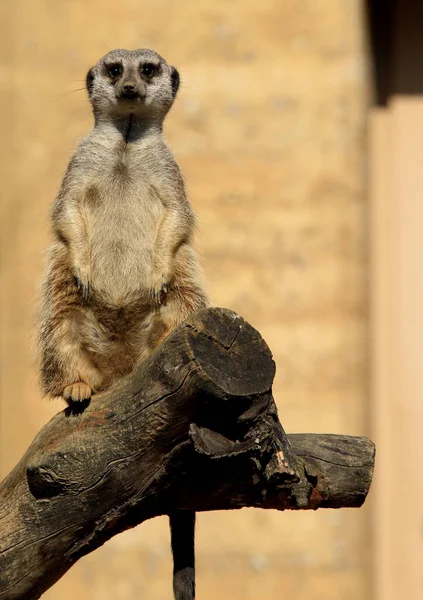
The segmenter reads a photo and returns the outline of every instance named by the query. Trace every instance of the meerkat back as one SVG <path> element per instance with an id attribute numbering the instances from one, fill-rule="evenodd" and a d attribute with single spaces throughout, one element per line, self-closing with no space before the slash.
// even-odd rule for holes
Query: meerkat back
<path id="1" fill-rule="evenodd" d="M 93 130 L 82 140 L 70 162 L 52 210 L 53 238 L 44 285 L 39 335 L 41 385 L 45 395 L 62 397 L 72 406 L 79 401 L 87 401 L 129 372 L 149 355 L 173 329 L 191 313 L 208 304 L 197 256 L 192 245 L 195 222 L 180 170 L 165 142 L 162 134 L 163 122 L 174 101 L 179 85 L 179 73 L 153 50 L 116 50 L 109 52 L 87 73 L 86 84 L 95 119 Z M 171 518 L 174 561 L 174 591 L 176 600 L 191 600 L 195 597 L 193 540 L 194 536 L 194 515 L 175 512 Z"/>

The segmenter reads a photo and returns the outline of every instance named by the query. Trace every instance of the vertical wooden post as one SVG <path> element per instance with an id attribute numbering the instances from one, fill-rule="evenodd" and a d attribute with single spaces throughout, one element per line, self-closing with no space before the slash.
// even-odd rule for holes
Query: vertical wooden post
<path id="1" fill-rule="evenodd" d="M 377 442 L 378 453 L 372 493 L 374 511 L 373 515 L 374 533 L 373 564 L 376 595 L 377 600 L 393 600 L 391 581 L 391 551 L 394 546 L 391 529 L 388 525 L 392 511 L 392 499 L 395 490 L 390 488 L 390 472 L 393 467 L 393 448 L 390 442 L 394 430 L 393 417 L 393 381 L 396 373 L 392 366 L 393 355 L 392 348 L 392 328 L 394 278 L 392 269 L 394 250 L 392 242 L 394 235 L 392 228 L 392 198 L 390 194 L 392 180 L 390 168 L 390 137 L 389 133 L 390 113 L 386 108 L 374 108 L 371 115 L 369 131 L 370 137 L 369 151 L 371 163 L 370 196 L 371 264 L 371 362 L 372 366 L 371 387 L 372 409 L 372 434 Z"/>
<path id="2" fill-rule="evenodd" d="M 370 126 L 371 191 L 372 287 L 372 328 L 373 435 L 378 448 L 375 488 L 374 520 L 375 530 L 374 563 L 376 600 L 417 599 L 423 598 L 423 507 L 421 501 L 423 490 L 423 335 L 423 72 L 421 68 L 423 11 L 419 3 L 409 0 L 396 5 L 392 43 L 392 61 L 390 73 L 390 92 L 386 107 L 373 109 Z"/>

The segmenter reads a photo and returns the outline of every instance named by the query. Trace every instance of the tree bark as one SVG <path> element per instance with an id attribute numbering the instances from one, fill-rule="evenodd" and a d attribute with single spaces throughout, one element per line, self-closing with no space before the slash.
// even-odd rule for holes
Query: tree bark
<path id="1" fill-rule="evenodd" d="M 97 548 L 113 536 L 150 518 L 179 509 L 211 510 L 250 507 L 285 509 L 302 509 L 358 507 L 364 502 L 371 483 L 374 460 L 374 446 L 367 438 L 332 435 L 299 434 L 286 436 L 279 421 L 271 390 L 275 368 L 269 349 L 257 331 L 236 314 L 225 309 L 206 309 L 197 313 L 172 333 L 149 359 L 107 393 L 97 395 L 76 413 L 68 408 L 55 416 L 39 433 L 18 465 L 0 485 L 0 600 L 37 599 L 81 557 Z"/>

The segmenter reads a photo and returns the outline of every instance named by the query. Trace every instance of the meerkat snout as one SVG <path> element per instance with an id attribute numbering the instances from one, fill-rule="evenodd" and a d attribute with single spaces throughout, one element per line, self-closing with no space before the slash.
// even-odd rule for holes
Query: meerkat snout
<path id="1" fill-rule="evenodd" d="M 116 86 L 116 93 L 117 97 L 120 102 L 131 101 L 132 103 L 135 101 L 140 102 L 144 102 L 147 94 L 146 84 L 142 81 L 137 81 L 134 79 L 130 79 L 128 80 L 124 80 Z"/>
<path id="2" fill-rule="evenodd" d="M 145 97 L 145 90 L 140 91 L 135 83 L 126 83 L 122 86 L 123 88 L 121 93 L 121 97 L 126 98 L 131 98 L 136 97 L 138 96 L 142 98 Z"/>

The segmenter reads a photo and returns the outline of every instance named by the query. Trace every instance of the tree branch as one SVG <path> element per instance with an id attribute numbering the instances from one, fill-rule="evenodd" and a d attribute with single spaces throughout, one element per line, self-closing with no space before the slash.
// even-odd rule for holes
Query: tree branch
<path id="1" fill-rule="evenodd" d="M 113 536 L 148 519 L 178 509 L 210 510 L 239 508 L 249 506 L 282 510 L 351 507 L 362 506 L 370 486 L 374 461 L 374 445 L 366 438 L 331 435 L 301 434 L 286 436 L 278 419 L 271 391 L 275 368 L 269 349 L 257 331 L 236 314 L 225 309 L 206 309 L 197 313 L 172 333 L 147 361 L 107 393 L 97 395 L 76 414 L 67 409 L 58 414 L 41 430 L 20 462 L 0 486 L 0 600 L 36 599 L 68 570 L 79 558 L 95 549 Z"/>

